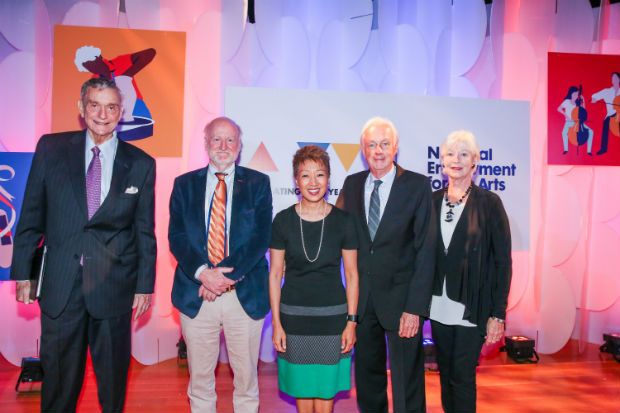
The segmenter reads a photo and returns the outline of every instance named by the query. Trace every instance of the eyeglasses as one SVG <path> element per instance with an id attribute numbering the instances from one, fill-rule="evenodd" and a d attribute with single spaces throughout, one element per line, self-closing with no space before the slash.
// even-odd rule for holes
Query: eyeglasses
<path id="1" fill-rule="evenodd" d="M 87 102 L 85 107 L 88 113 L 92 114 L 100 112 L 101 108 L 103 107 L 108 115 L 115 115 L 119 113 L 120 109 L 120 105 L 116 104 L 102 105 L 96 102 Z"/>

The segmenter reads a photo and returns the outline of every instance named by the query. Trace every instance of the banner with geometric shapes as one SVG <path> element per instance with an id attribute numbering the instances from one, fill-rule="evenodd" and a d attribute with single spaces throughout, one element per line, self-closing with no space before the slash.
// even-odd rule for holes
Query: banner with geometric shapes
<path id="1" fill-rule="evenodd" d="M 243 131 L 243 143 L 240 159 L 242 165 L 264 172 L 270 176 L 275 213 L 298 201 L 298 192 L 293 177 L 292 159 L 296 150 L 308 144 L 318 145 L 330 155 L 331 174 L 327 197 L 329 202 L 335 203 L 346 176 L 367 168 L 360 146 L 360 134 L 363 126 L 370 117 L 381 116 L 391 119 L 399 131 L 400 139 L 397 161 L 402 167 L 428 176 L 432 190 L 440 190 L 448 181 L 442 174 L 439 147 L 450 132 L 459 129 L 472 130 L 481 149 L 481 161 L 478 166 L 474 181 L 481 187 L 499 193 L 510 219 L 513 251 L 529 251 L 529 195 L 530 191 L 529 104 L 524 102 L 501 100 L 329 91 L 229 87 L 226 91 L 226 114 L 239 123 Z"/>

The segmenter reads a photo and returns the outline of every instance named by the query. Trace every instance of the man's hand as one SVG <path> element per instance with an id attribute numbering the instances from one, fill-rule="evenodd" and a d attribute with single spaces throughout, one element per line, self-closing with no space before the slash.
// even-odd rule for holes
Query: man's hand
<path id="1" fill-rule="evenodd" d="M 203 300 L 206 300 L 211 302 L 215 300 L 217 296 L 217 295 L 209 290 L 203 285 L 202 284 L 199 288 L 199 292 L 198 293 L 199 297 L 203 298 Z"/>
<path id="2" fill-rule="evenodd" d="M 138 319 L 141 316 L 147 311 L 150 305 L 151 299 L 151 294 L 135 294 L 132 309 L 135 309 L 134 320 Z"/>
<path id="3" fill-rule="evenodd" d="M 202 271 L 198 277 L 204 287 L 211 292 L 218 296 L 227 290 L 229 286 L 234 285 L 235 281 L 228 278 L 224 274 L 232 272 L 234 268 L 228 267 L 218 267 L 214 268 L 208 268 Z"/>
<path id="4" fill-rule="evenodd" d="M 399 336 L 403 338 L 410 338 L 416 335 L 419 329 L 419 317 L 420 316 L 404 312 L 403 311 L 400 321 L 399 332 Z"/>
<path id="5" fill-rule="evenodd" d="M 34 303 L 34 301 L 30 296 L 30 292 L 32 287 L 31 285 L 31 281 L 16 281 L 16 300 L 23 303 L 28 304 Z"/>

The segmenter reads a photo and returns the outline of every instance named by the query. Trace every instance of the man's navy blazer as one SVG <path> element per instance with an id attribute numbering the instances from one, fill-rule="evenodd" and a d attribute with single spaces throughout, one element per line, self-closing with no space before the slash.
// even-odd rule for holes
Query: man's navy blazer
<path id="1" fill-rule="evenodd" d="M 272 196 L 268 175 L 236 165 L 233 188 L 231 219 L 229 230 L 229 254 L 217 267 L 234 267 L 233 271 L 224 275 L 236 281 L 235 288 L 239 300 L 246 313 L 255 320 L 265 316 L 270 308 L 268 292 L 268 265 L 265 256 L 270 241 L 272 213 Z M 179 311 L 192 318 L 196 316 L 204 300 L 197 295 L 201 282 L 194 277 L 197 269 L 204 264 L 213 267 L 208 258 L 205 210 L 207 167 L 176 177 L 170 201 L 169 246 L 177 262 L 172 292 L 172 303 Z"/>
<path id="2" fill-rule="evenodd" d="M 386 202 L 385 209 L 374 239 L 371 240 L 367 223 L 364 198 L 365 184 L 369 171 L 362 171 L 347 177 L 340 192 L 336 205 L 355 216 L 360 247 L 358 251 L 359 291 L 358 313 L 362 322 L 369 298 L 372 294 L 375 312 L 382 326 L 386 329 L 398 329 L 400 318 L 403 312 L 428 317 L 430 304 L 435 260 L 435 233 L 431 227 L 433 223 L 430 186 L 427 178 L 419 174 L 405 170 L 395 163 L 396 175 Z"/>
<path id="3" fill-rule="evenodd" d="M 67 303 L 82 261 L 83 292 L 86 306 L 92 317 L 102 319 L 119 316 L 131 311 L 135 293 L 147 294 L 153 292 L 155 279 L 156 243 L 154 232 L 154 200 L 155 162 L 153 158 L 131 144 L 119 140 L 113 167 L 110 189 L 107 196 L 92 218 L 88 220 L 85 174 L 85 130 L 45 135 L 38 142 L 27 183 L 20 218 L 15 236 L 11 272 L 11 279 L 24 280 L 30 276 L 35 251 L 43 236 L 48 250 L 46 260 L 40 303 L 41 310 L 51 318 L 58 317 Z"/>

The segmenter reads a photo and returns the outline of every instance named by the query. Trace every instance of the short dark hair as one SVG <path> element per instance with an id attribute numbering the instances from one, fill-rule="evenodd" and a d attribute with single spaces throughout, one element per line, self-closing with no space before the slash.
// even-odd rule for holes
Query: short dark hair
<path id="1" fill-rule="evenodd" d="M 99 77 L 95 77 L 90 79 L 83 83 L 81 90 L 81 99 L 83 102 L 87 94 L 89 88 L 104 89 L 110 88 L 116 90 L 122 98 L 122 94 L 119 88 L 113 80 L 111 80 Z"/>
<path id="2" fill-rule="evenodd" d="M 320 147 L 316 145 L 306 145 L 298 150 L 295 154 L 293 160 L 293 168 L 294 176 L 297 177 L 299 172 L 299 168 L 301 164 L 307 161 L 312 161 L 323 164 L 327 172 L 327 175 L 330 176 L 330 160 L 329 156 L 325 150 Z"/>
<path id="3" fill-rule="evenodd" d="M 614 71 L 613 73 L 612 71 L 612 76 L 615 75 L 620 79 L 620 72 Z"/>

